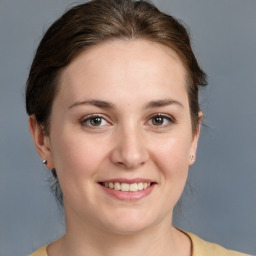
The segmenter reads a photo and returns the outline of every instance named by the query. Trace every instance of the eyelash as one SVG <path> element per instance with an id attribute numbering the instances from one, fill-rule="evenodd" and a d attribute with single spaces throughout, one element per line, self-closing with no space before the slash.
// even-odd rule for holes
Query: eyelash
<path id="1" fill-rule="evenodd" d="M 96 129 L 100 129 L 104 126 L 110 126 L 111 124 L 106 118 L 101 115 L 97 114 L 93 114 L 85 117 L 80 121 L 81 125 L 87 128 Z M 171 116 L 166 114 L 159 113 L 151 116 L 147 122 L 147 123 L 151 123 L 150 126 L 151 124 L 154 128 L 155 129 L 159 129 L 164 128 L 176 123 L 176 120 L 172 117 Z M 152 123 L 154 118 L 155 120 L 156 118 L 160 118 L 164 121 L 162 122 L 167 122 L 167 124 L 161 124 L 157 125 Z M 98 117 L 100 120 L 100 124 L 98 125 L 92 125 L 92 121 L 97 119 Z M 107 124 L 102 125 L 102 121 L 106 123 Z"/>

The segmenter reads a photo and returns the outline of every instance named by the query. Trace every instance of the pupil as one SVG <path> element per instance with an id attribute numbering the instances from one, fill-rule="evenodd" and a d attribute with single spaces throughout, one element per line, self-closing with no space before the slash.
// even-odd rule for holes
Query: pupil
<path id="1" fill-rule="evenodd" d="M 90 120 L 91 125 L 95 126 L 99 126 L 101 123 L 102 122 L 100 117 L 96 117 Z"/>
<path id="2" fill-rule="evenodd" d="M 163 118 L 161 117 L 155 117 L 153 120 L 153 124 L 157 125 L 161 125 L 163 122 Z"/>

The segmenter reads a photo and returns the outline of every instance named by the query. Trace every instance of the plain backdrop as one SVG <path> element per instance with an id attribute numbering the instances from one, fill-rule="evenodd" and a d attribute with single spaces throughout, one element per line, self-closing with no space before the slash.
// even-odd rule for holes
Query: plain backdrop
<path id="1" fill-rule="evenodd" d="M 194 50 L 200 64 L 209 75 L 209 87 L 200 92 L 201 105 L 205 115 L 205 122 L 208 127 L 202 127 L 196 164 L 189 170 L 189 186 L 183 194 L 180 210 L 175 211 L 174 225 L 197 234 L 207 240 L 218 243 L 226 247 L 256 255 L 256 56 L 256 0 L 155 0 L 154 3 L 162 10 L 184 21 L 190 28 Z M 75 5 L 73 1 L 65 0 L 0 0 L 0 256 L 18 256 L 27 255 L 39 247 L 61 236 L 65 229 L 63 213 L 58 207 L 49 187 L 49 171 L 43 167 L 41 160 L 35 150 L 28 130 L 24 99 L 24 90 L 27 77 L 34 53 L 44 31 L 68 8 Z"/>

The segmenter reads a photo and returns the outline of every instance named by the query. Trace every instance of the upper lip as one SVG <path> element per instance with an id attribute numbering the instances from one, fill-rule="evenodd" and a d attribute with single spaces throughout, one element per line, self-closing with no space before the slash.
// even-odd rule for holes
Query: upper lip
<path id="1" fill-rule="evenodd" d="M 109 179 L 100 181 L 99 183 L 105 183 L 103 182 L 108 183 L 110 182 L 115 183 L 115 182 L 124 183 L 130 184 L 137 183 L 157 183 L 153 181 L 154 180 L 143 178 L 136 178 L 132 179 L 120 178 L 116 178 L 114 179 Z"/>

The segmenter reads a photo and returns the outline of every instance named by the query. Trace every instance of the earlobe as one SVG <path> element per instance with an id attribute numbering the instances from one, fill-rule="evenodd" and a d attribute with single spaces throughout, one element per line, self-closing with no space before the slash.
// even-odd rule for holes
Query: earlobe
<path id="1" fill-rule="evenodd" d="M 47 162 L 45 165 L 47 168 L 52 169 L 54 168 L 54 164 L 53 163 L 49 137 L 43 130 L 41 126 L 38 124 L 34 115 L 30 115 L 32 116 L 29 116 L 29 126 L 30 132 L 32 136 L 34 143 L 38 153 L 43 160 L 47 160 Z"/>

